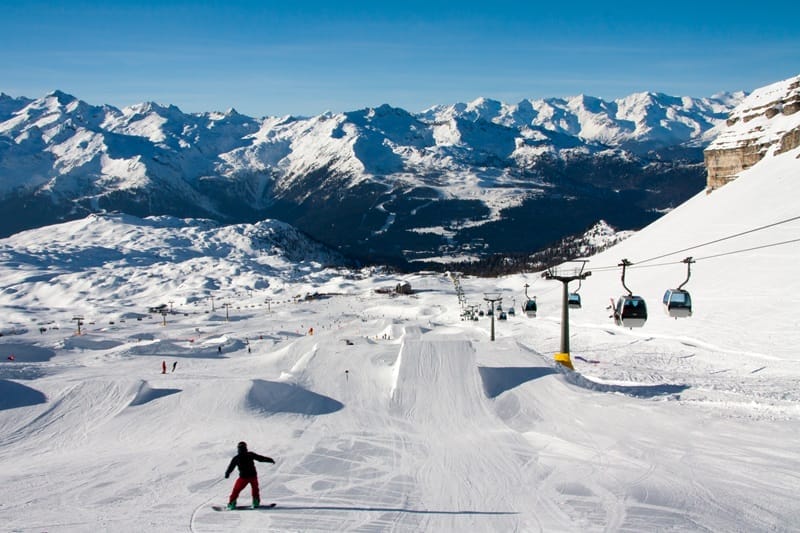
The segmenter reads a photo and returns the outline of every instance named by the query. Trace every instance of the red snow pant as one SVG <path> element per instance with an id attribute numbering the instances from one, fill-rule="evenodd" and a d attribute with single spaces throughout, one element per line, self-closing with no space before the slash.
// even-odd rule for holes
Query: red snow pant
<path id="1" fill-rule="evenodd" d="M 253 500 L 260 500 L 259 483 L 257 477 L 250 477 L 246 478 L 242 477 L 238 477 L 236 480 L 229 498 L 229 503 L 232 503 L 236 501 L 241 491 L 250 483 L 252 495 Z"/>

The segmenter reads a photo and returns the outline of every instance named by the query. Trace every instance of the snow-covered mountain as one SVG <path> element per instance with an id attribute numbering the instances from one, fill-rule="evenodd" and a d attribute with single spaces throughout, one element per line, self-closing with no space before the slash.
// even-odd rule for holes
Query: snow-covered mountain
<path id="1" fill-rule="evenodd" d="M 436 107 L 416 114 L 386 105 L 344 113 L 328 113 L 310 118 L 286 117 L 249 118 L 234 111 L 185 114 L 176 107 L 147 103 L 122 108 L 92 105 L 57 90 L 39 99 L 0 97 L 0 207 L 7 215 L 0 230 L 3 235 L 108 209 L 143 216 L 166 214 L 181 217 L 206 217 L 228 222 L 252 222 L 269 217 L 292 223 L 315 238 L 356 256 L 397 261 L 458 253 L 469 247 L 473 254 L 533 250 L 604 219 L 621 228 L 639 227 L 702 188 L 701 150 L 742 95 L 738 93 L 702 99 L 643 93 L 610 102 L 586 96 L 568 99 L 526 100 L 512 106 L 483 98 L 470 103 Z M 509 241 L 496 237 L 514 225 L 540 226 L 566 210 L 573 215 L 545 233 L 533 232 Z"/>
<path id="2" fill-rule="evenodd" d="M 800 82 L 800 75 L 759 89 L 750 95 L 736 107 L 727 121 L 724 129 L 705 150 L 705 162 L 708 169 L 708 190 L 720 187 L 737 176 L 742 171 L 757 163 L 768 154 L 778 154 L 791 150 L 800 145 Z"/>
<path id="3" fill-rule="evenodd" d="M 427 273 L 403 276 L 328 269 L 311 262 L 290 267 L 253 237 L 273 225 L 223 227 L 209 222 L 115 216 L 95 217 L 0 239 L 0 320 L 0 521 L 10 531 L 217 531 L 499 532 L 514 531 L 713 531 L 792 532 L 800 521 L 797 435 L 800 430 L 799 300 L 800 220 L 800 148 L 773 150 L 712 195 L 700 192 L 652 224 L 590 260 L 581 290 L 582 309 L 569 311 L 573 373 L 553 363 L 560 349 L 562 284 L 533 273 L 493 278 L 461 277 L 465 303 L 484 306 L 487 293 L 499 293 L 518 313 L 504 321 L 465 321 L 451 277 Z M 216 512 L 212 505 L 225 505 L 234 481 L 222 475 L 240 440 L 276 462 L 258 465 L 262 502 L 277 502 L 269 511 Z M 649 318 L 639 330 L 614 326 L 606 306 L 623 291 L 618 262 L 631 260 L 625 283 L 648 303 Z M 688 254 L 695 259 L 687 288 L 695 301 L 691 318 L 672 319 L 661 309 L 661 294 L 686 280 Z M 538 315 L 531 319 L 519 311 L 527 292 L 538 300 Z M 399 295 L 375 289 L 410 282 L 415 294 Z M 162 317 L 144 312 L 154 304 L 171 304 L 176 309 Z M 301 301 L 290 296 L 317 293 L 321 297 Z M 248 506 L 252 497 L 245 491 L 237 503 Z"/>
<path id="4" fill-rule="evenodd" d="M 462 118 L 499 124 L 534 135 L 537 130 L 562 134 L 588 141 L 610 146 L 632 146 L 638 143 L 667 146 L 708 141 L 714 137 L 717 126 L 725 119 L 732 108 L 744 97 L 744 93 L 725 93 L 706 98 L 675 97 L 659 93 L 644 92 L 611 101 L 585 95 L 568 98 L 552 98 L 537 100 L 525 100 L 513 105 L 483 98 L 467 103 L 432 107 L 421 114 L 425 119 L 445 122 Z"/>
<path id="5" fill-rule="evenodd" d="M 145 297 L 162 304 L 166 296 L 181 304 L 197 304 L 215 290 L 235 284 L 238 291 L 281 291 L 280 287 L 287 283 L 313 283 L 313 275 L 325 268 L 334 269 L 350 265 L 341 255 L 313 241 L 287 224 L 270 219 L 253 224 L 221 225 L 211 220 L 181 219 L 165 216 L 142 218 L 120 214 L 105 214 L 21 232 L 12 239 L 0 240 L 0 259 L 6 266 L 14 266 L 14 272 L 5 271 L 3 301 L 17 308 L 35 307 L 40 299 L 56 292 L 62 294 L 60 300 L 62 308 L 92 308 L 97 304 L 79 280 L 91 280 L 91 284 L 115 289 L 103 295 L 104 299 L 125 300 Z M 37 269 L 46 269 L 47 275 L 31 274 Z M 14 320 L 6 316 L 7 324 Z"/>

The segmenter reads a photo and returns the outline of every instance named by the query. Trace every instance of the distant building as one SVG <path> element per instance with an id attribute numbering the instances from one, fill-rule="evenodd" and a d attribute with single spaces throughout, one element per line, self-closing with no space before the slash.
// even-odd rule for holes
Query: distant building
<path id="1" fill-rule="evenodd" d="M 396 284 L 395 291 L 398 294 L 408 295 L 413 293 L 411 285 L 408 281 Z"/>

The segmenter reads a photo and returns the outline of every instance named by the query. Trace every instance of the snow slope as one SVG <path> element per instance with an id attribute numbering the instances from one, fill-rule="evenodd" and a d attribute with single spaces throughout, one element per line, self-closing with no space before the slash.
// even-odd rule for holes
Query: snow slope
<path id="1" fill-rule="evenodd" d="M 3 326 L 0 351 L 0 522 L 10 531 L 562 531 L 796 531 L 800 520 L 800 458 L 795 441 L 800 425 L 799 299 L 795 265 L 800 254 L 800 213 L 797 178 L 799 149 L 767 158 L 712 195 L 700 194 L 647 228 L 589 261 L 590 277 L 582 284 L 583 309 L 571 311 L 571 350 L 576 372 L 566 372 L 552 362 L 560 342 L 561 286 L 534 273 L 497 279 L 461 279 L 468 302 L 482 305 L 484 292 L 499 290 L 518 314 L 495 324 L 497 341 L 489 341 L 490 320 L 464 321 L 450 277 L 423 273 L 403 278 L 381 272 L 350 272 L 301 263 L 291 271 L 260 269 L 250 255 L 205 248 L 209 260 L 184 269 L 178 259 L 193 250 L 193 244 L 152 238 L 146 252 L 117 248 L 125 239 L 122 227 L 145 238 L 154 222 L 114 218 L 83 222 L 109 231 L 75 231 L 77 226 L 61 225 L 1 240 L 0 269 Z M 240 439 L 277 462 L 258 465 L 264 500 L 279 504 L 269 511 L 215 512 L 210 505 L 224 503 L 234 480 L 221 477 Z M 633 262 L 627 284 L 648 300 L 651 315 L 643 329 L 629 330 L 613 326 L 604 306 L 622 292 L 617 264 L 624 257 Z M 663 290 L 684 281 L 686 255 L 696 259 L 688 286 L 696 303 L 693 318 L 670 320 L 657 305 Z M 540 305 L 537 319 L 520 314 L 525 282 Z M 401 297 L 376 291 L 409 280 L 416 294 Z M 150 316 L 146 308 L 173 299 L 174 313 Z M 215 234 L 234 249 L 245 229 Z M 135 264 L 137 256 L 164 257 L 163 264 Z M 75 335 L 75 313 L 86 315 L 82 336 Z M 181 285 L 193 287 L 201 297 L 181 299 Z M 71 230 L 75 247 L 56 257 Z M 70 255 L 81 265 L 67 274 Z M 316 299 L 293 298 L 316 292 Z M 255 287 L 255 276 L 269 282 Z M 238 503 L 251 501 L 247 490 Z"/>

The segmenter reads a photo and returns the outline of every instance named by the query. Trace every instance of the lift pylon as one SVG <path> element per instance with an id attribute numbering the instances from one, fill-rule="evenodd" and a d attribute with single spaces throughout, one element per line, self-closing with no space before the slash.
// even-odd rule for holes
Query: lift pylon
<path id="1" fill-rule="evenodd" d="M 561 281 L 563 285 L 562 310 L 560 351 L 554 355 L 554 361 L 570 369 L 574 369 L 570 356 L 569 337 L 569 292 L 568 285 L 570 281 L 578 280 L 582 280 L 591 275 L 590 271 L 584 272 L 585 260 L 579 271 L 569 275 L 560 274 L 553 269 L 549 269 L 542 275 L 546 279 Z"/>

